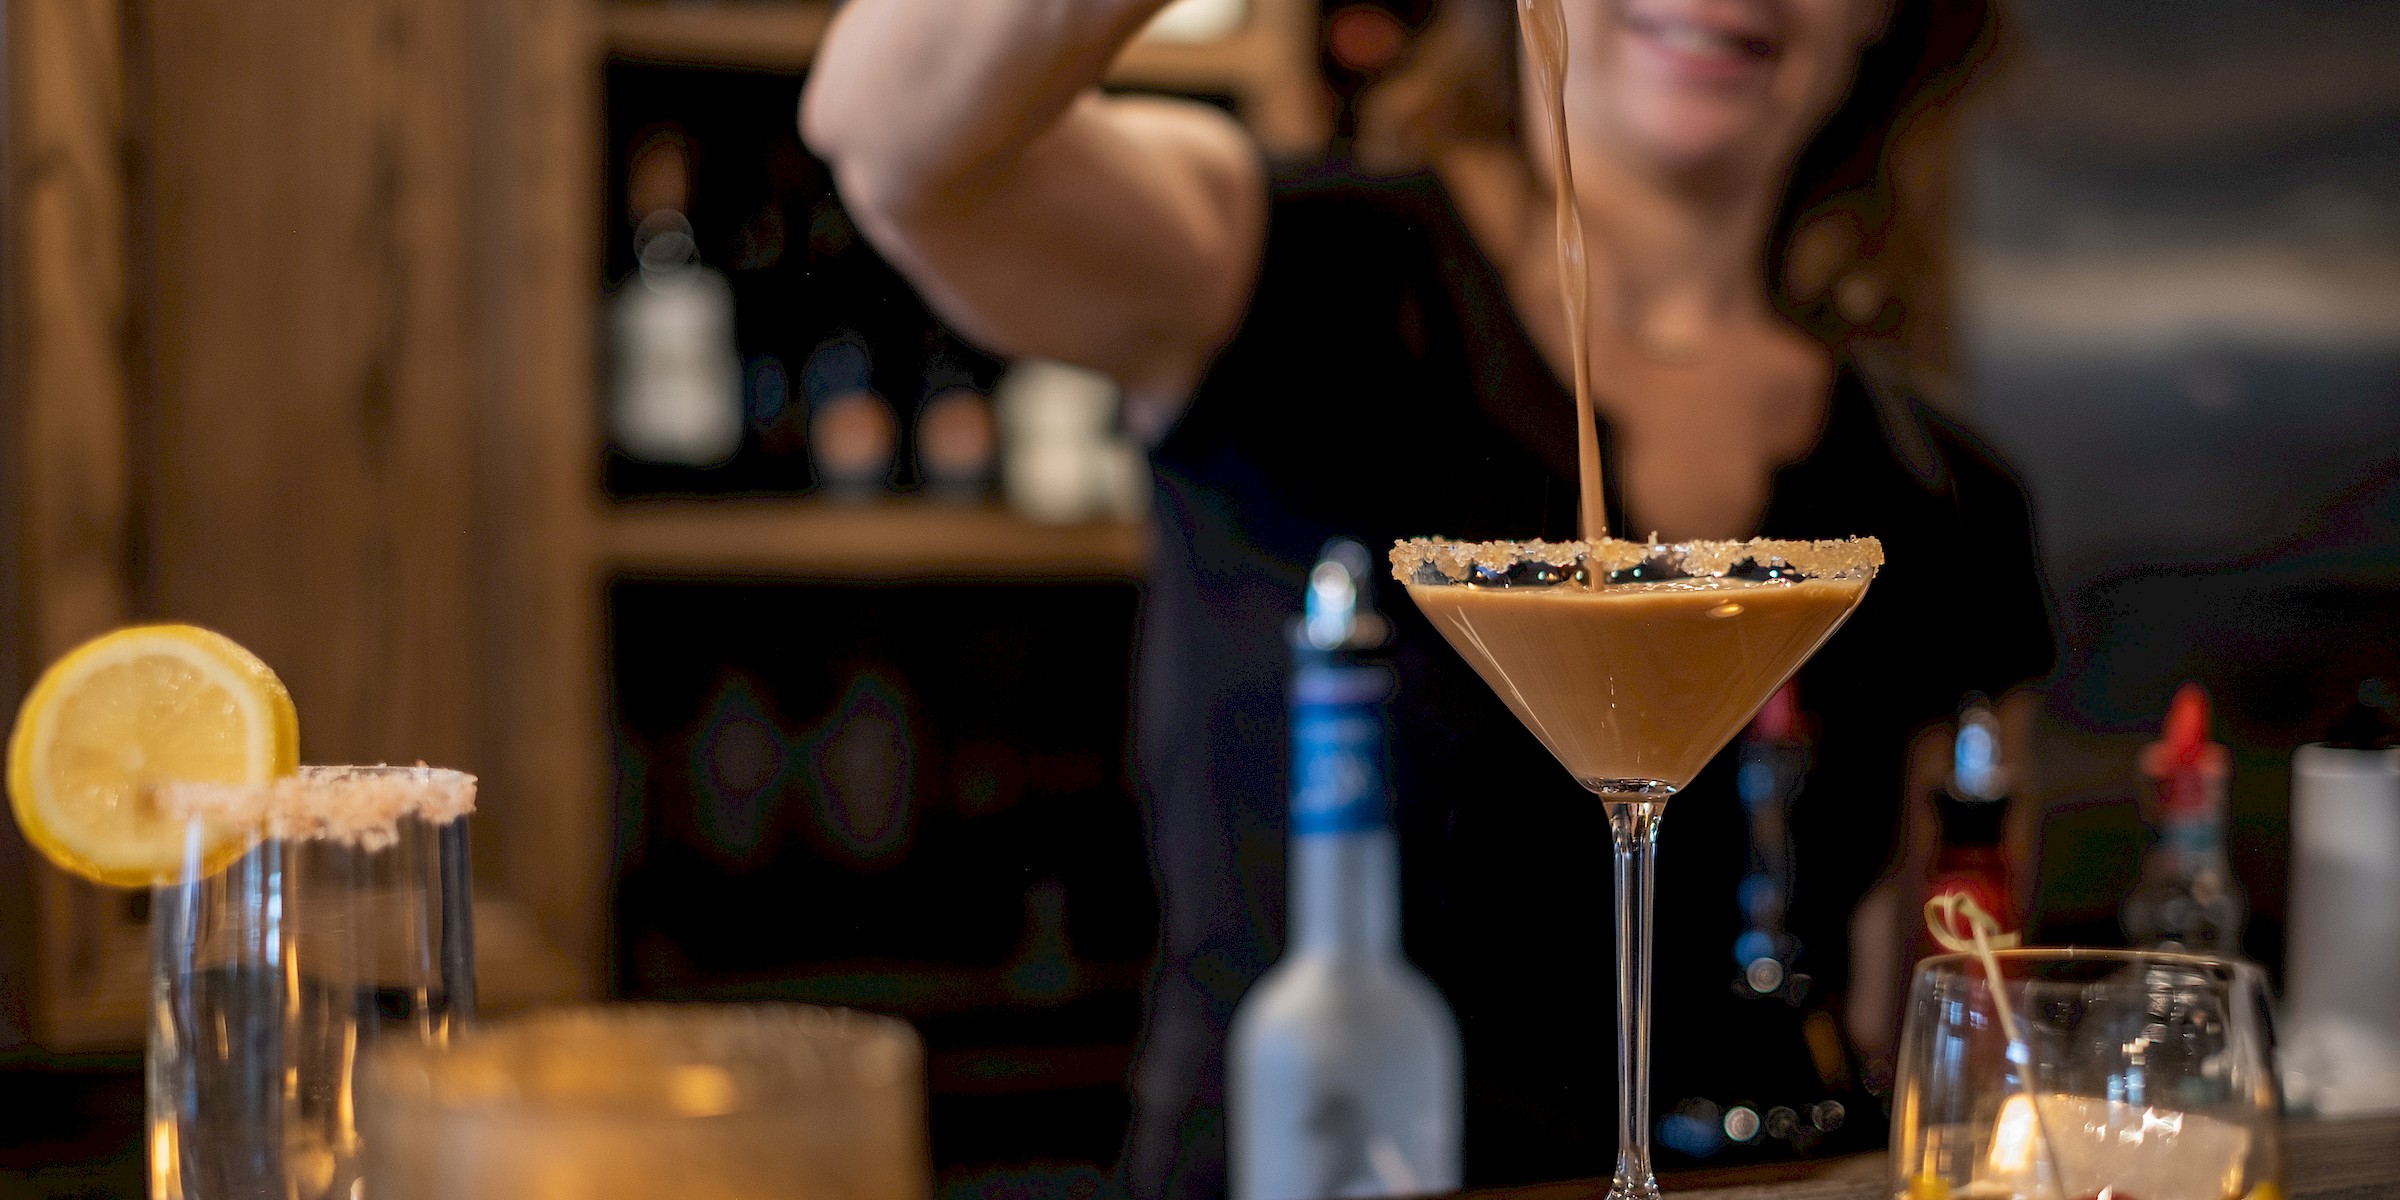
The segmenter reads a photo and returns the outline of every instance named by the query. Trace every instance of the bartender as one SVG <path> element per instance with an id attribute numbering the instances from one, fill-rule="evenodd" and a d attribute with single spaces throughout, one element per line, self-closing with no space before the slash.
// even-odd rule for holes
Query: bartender
<path id="1" fill-rule="evenodd" d="M 1365 100 L 1356 162 L 1276 172 L 1233 118 L 1197 102 L 1101 93 L 1104 71 L 1165 0 L 848 0 L 823 45 L 802 106 L 802 128 L 862 228 L 952 325 L 998 354 L 1063 359 L 1112 374 L 1153 448 L 1161 535 L 1143 612 L 1138 668 L 1137 767 L 1163 920 L 1123 1170 L 1134 1197 L 1216 1197 L 1224 1192 L 1223 1050 L 1232 1007 L 1279 951 L 1284 927 L 1285 622 L 1296 612 L 1308 563 L 1327 536 L 1573 537 L 1576 430 L 1547 159 L 1508 0 L 1441 0 L 1408 65 Z M 1726 755 L 1678 797 L 1660 847 L 1653 1111 L 1805 1113 L 1737 1140 L 1750 1156 L 1877 1144 L 1881 1119 L 1841 1108 L 1869 1103 L 1840 1023 L 1856 908 L 1896 849 L 1912 739 L 1973 691 L 2003 696 L 2049 671 L 2054 649 L 2024 489 L 1992 449 L 1917 398 L 1941 366 L 1941 130 L 1991 41 L 1993 14 L 1981 0 L 1569 0 L 1568 136 L 1593 268 L 1592 368 L 1612 528 L 1673 538 L 1879 536 L 1890 560 L 1859 611 L 1799 675 L 1783 726 L 1809 747 L 1789 827 L 1795 862 L 1784 921 L 1808 987 L 1745 992 L 1735 956 L 1750 837 Z M 1478 1186 L 1607 1173 L 1616 1150 L 1608 838 L 1604 814 L 1386 581 L 1378 606 L 1396 618 L 1401 697 L 1394 720 L 1408 954 L 1446 992 L 1464 1035 L 1466 1182 Z"/>

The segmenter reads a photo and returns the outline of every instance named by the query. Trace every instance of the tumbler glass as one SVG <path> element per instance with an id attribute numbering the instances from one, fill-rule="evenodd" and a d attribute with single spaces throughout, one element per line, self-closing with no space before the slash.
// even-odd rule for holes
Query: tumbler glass
<path id="1" fill-rule="evenodd" d="M 2264 982 L 2255 966 L 2203 956 L 2132 951 L 2014 950 L 1996 953 L 1997 981 L 1974 954 L 1946 955 L 1920 963 L 1909 1004 L 1893 1110 L 1892 1165 L 1895 1193 L 1903 1197 L 2008 1197 L 2020 1200 L 2225 1200 L 2276 1195 L 2280 1164 Z"/>
<path id="2" fill-rule="evenodd" d="M 152 900 L 152 1015 L 148 1028 L 147 1108 L 152 1200 L 362 1200 L 354 1082 L 362 1056 L 379 1042 L 441 1043 L 472 1018 L 475 1004 L 467 820 L 475 796 L 472 776 L 430 768 L 303 767 L 297 775 L 259 786 L 179 784 L 161 790 L 160 805 L 186 823 L 185 867 L 178 881 L 156 887 Z"/>
<path id="3" fill-rule="evenodd" d="M 381 1048 L 369 1064 L 360 1106 L 367 1139 L 367 1177 L 374 1200 L 527 1200 L 538 1197 L 613 1200 L 925 1200 L 931 1190 L 922 1051 L 913 1031 L 898 1020 L 815 1006 L 641 1005 L 551 1011 L 491 1024 L 448 1044 Z"/>

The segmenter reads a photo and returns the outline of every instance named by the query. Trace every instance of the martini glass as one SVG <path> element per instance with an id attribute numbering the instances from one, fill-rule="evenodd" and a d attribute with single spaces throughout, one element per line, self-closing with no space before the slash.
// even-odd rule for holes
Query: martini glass
<path id="1" fill-rule="evenodd" d="M 1649 1153 L 1649 1010 L 1656 836 L 1666 805 L 1857 607 L 1883 557 L 1877 540 L 1859 538 L 1824 542 L 1769 541 L 1650 544 L 1623 541 L 1474 543 L 1422 538 L 1397 544 L 1391 554 L 1395 575 L 1430 621 L 1568 771 L 1607 806 L 1615 853 L 1619 1079 L 1619 1149 L 1610 1200 L 1647 1200 L 1658 1195 Z"/>

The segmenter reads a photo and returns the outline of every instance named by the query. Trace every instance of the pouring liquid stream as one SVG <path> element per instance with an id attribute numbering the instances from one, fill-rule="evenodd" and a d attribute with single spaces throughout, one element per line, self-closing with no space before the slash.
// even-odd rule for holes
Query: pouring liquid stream
<path id="1" fill-rule="evenodd" d="M 1561 0 L 1518 0 L 1520 27 L 1528 61 L 1547 122 L 1554 189 L 1558 265 L 1572 359 L 1572 382 L 1577 411 L 1579 536 L 1588 541 L 1602 540 L 1608 532 L 1592 390 L 1590 355 L 1590 277 L 1582 217 L 1571 168 L 1564 93 L 1568 44 Z"/>

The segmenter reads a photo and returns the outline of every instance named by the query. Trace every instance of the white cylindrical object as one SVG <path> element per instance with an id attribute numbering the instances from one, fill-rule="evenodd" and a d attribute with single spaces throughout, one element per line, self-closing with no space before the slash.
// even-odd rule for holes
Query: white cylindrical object
<path id="1" fill-rule="evenodd" d="M 2283 1016 L 2286 1089 L 2293 1102 L 2332 1116 L 2400 1109 L 2400 750 L 2354 750 L 2310 744 L 2294 754 L 2291 827 L 2292 853 Z"/>
<path id="2" fill-rule="evenodd" d="M 695 264 L 662 271 L 642 271 L 626 284 L 615 300 L 613 323 L 616 354 L 612 431 L 620 448 L 631 458 L 654 463 L 707 466 L 727 461 L 738 451 L 744 431 L 740 361 L 735 350 L 732 289 L 722 274 Z"/>
<path id="3" fill-rule="evenodd" d="M 1010 506 L 1032 521 L 1059 524 L 1087 521 L 1101 514 L 1107 502 L 1104 453 L 1118 398 L 1116 384 L 1105 375 L 1060 362 L 1031 359 L 1018 361 L 999 382 L 995 397 L 1002 452 L 1003 492 Z"/>
<path id="4" fill-rule="evenodd" d="M 1175 44 L 1203 44 L 1221 40 L 1238 31 L 1248 16 L 1247 0 L 1177 0 L 1159 12 L 1141 35 L 1146 41 Z"/>

